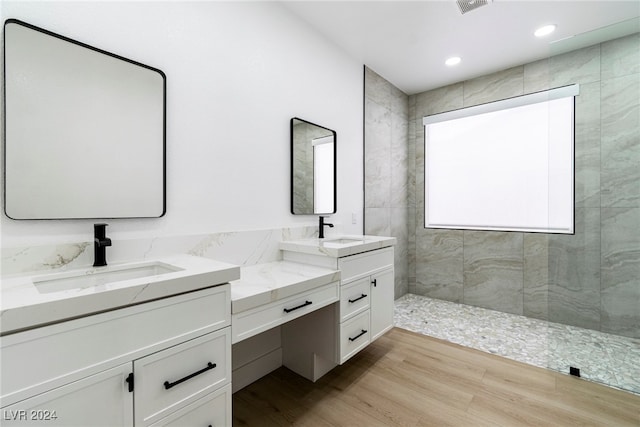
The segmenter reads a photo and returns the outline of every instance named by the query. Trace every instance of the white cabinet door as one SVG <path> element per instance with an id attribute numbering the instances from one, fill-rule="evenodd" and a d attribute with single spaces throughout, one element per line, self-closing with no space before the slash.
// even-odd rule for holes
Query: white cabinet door
<path id="1" fill-rule="evenodd" d="M 3 427 L 32 425 L 45 426 L 83 427 L 100 426 L 133 426 L 133 393 L 128 391 L 127 377 L 132 371 L 132 363 L 127 363 L 54 389 L 10 406 L 2 408 L 1 423 Z"/>
<path id="2" fill-rule="evenodd" d="M 371 341 L 376 339 L 387 331 L 393 327 L 394 299 L 394 269 L 389 269 L 371 276 L 371 299 L 370 303 L 371 311 Z"/>

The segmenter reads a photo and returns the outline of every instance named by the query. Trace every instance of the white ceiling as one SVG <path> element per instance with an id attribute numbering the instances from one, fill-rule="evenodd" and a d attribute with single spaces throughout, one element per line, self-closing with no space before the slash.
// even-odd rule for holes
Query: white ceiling
<path id="1" fill-rule="evenodd" d="M 487 5 L 461 15 L 455 0 L 423 0 L 419 1 L 283 1 L 284 6 L 360 61 L 408 94 L 416 93 L 534 61 L 565 51 L 593 44 L 639 30 L 640 0 L 586 0 L 578 1 L 556 0 L 494 0 Z M 557 31 L 541 40 L 533 36 L 534 30 L 547 23 L 557 24 Z M 453 55 L 460 56 L 463 60 L 457 67 L 444 66 L 445 59 Z M 610 33 L 611 25 L 624 21 L 628 23 L 622 33 Z M 608 29 L 591 32 L 604 27 Z"/>

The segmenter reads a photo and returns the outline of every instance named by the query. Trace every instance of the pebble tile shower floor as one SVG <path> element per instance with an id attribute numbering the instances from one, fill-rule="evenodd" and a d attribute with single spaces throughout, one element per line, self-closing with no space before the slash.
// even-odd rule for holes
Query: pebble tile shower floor
<path id="1" fill-rule="evenodd" d="M 629 338 L 577 327 L 534 319 L 461 304 L 438 300 L 412 294 L 406 294 L 395 301 L 394 325 L 398 327 L 536 366 L 551 369 L 568 374 L 571 366 L 578 368 L 583 378 L 635 393 L 640 395 L 640 339 Z"/>

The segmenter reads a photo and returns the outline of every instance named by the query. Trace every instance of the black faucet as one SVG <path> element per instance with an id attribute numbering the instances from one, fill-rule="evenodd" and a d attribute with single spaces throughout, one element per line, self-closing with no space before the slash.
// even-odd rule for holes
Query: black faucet
<path id="1" fill-rule="evenodd" d="M 319 238 L 324 238 L 324 227 L 327 226 L 331 228 L 335 227 L 334 226 L 333 224 L 324 222 L 324 218 L 323 216 L 319 216 Z"/>
<path id="2" fill-rule="evenodd" d="M 94 224 L 94 267 L 107 266 L 106 257 L 106 247 L 112 245 L 111 239 L 106 237 L 106 226 L 109 224 L 103 223 Z"/>

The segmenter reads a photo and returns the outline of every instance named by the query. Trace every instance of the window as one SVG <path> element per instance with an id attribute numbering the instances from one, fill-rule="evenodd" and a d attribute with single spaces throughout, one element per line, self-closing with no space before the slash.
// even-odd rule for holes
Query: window
<path id="1" fill-rule="evenodd" d="M 579 92 L 578 84 L 425 117 L 423 121 L 425 128 L 425 227 L 482 230 L 497 230 L 572 234 L 574 226 L 574 98 Z"/>

